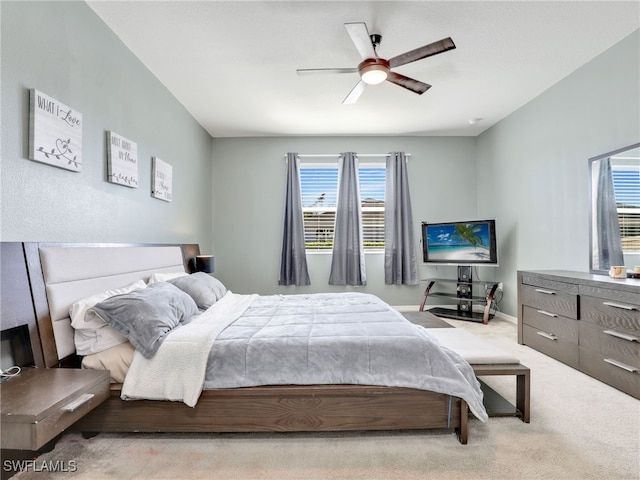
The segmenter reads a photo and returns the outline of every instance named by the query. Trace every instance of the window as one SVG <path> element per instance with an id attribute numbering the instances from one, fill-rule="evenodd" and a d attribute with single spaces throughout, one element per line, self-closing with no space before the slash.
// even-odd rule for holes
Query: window
<path id="1" fill-rule="evenodd" d="M 618 215 L 623 252 L 628 253 L 640 251 L 640 167 L 631 165 L 617 165 L 612 162 L 612 175 Z"/>
<path id="2" fill-rule="evenodd" d="M 331 251 L 333 246 L 333 239 L 337 201 L 338 173 L 337 163 L 323 164 L 302 163 L 300 168 L 302 201 L 304 222 L 305 244 L 307 251 Z M 385 186 L 385 164 L 360 163 L 359 170 L 362 210 L 363 236 L 365 251 L 384 250 L 384 208 Z"/>

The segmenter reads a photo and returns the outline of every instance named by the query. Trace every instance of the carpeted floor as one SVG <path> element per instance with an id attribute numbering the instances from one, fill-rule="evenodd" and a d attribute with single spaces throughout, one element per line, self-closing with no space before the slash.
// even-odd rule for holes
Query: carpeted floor
<path id="1" fill-rule="evenodd" d="M 516 418 L 490 418 L 486 425 L 470 417 L 468 446 L 459 444 L 453 434 L 447 431 L 419 431 L 352 433 L 258 434 L 101 434 L 87 441 L 77 434 L 64 434 L 53 451 L 40 456 L 29 469 L 14 476 L 15 480 L 68 479 L 207 479 L 242 480 L 265 479 L 292 480 L 364 479 L 368 480 L 411 479 L 466 480 L 470 479 L 635 480 L 640 479 L 640 402 L 600 382 L 516 342 L 516 325 L 509 320 L 496 317 L 488 325 L 452 320 L 446 322 L 458 328 L 465 328 L 503 350 L 519 357 L 523 363 L 531 368 L 531 424 L 525 424 Z M 485 381 L 512 402 L 515 389 L 512 377 L 486 377 Z M 60 473 L 49 472 L 54 468 L 67 470 Z"/>

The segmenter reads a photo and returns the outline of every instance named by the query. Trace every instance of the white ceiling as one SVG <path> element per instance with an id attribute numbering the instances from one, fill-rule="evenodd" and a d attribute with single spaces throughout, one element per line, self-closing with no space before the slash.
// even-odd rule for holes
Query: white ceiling
<path id="1" fill-rule="evenodd" d="M 287 1 L 90 1 L 86 2 L 213 137 L 320 135 L 478 135 L 640 27 L 640 2 L 590 1 Z M 454 40 L 457 49 L 399 67 L 395 71 L 433 85 L 421 96 L 389 83 L 368 87 L 355 105 L 342 105 L 342 101 L 359 79 L 358 74 L 297 76 L 296 68 L 356 67 L 361 59 L 344 26 L 346 22 L 366 22 L 370 33 L 381 33 L 383 38 L 377 54 L 385 59 L 449 36 Z M 481 119 L 475 126 L 468 123 L 471 118 Z"/>

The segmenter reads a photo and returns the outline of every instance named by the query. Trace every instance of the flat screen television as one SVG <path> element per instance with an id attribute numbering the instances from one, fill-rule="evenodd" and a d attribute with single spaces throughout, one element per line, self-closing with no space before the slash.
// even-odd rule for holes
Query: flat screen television
<path id="1" fill-rule="evenodd" d="M 434 223 L 422 222 L 423 259 L 425 263 L 456 265 L 481 265 L 498 266 L 495 219 L 481 220 Z"/>

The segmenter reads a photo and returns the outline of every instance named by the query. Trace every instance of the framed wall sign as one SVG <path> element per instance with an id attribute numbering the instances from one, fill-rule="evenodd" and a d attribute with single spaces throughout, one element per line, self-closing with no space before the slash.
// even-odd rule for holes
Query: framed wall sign
<path id="1" fill-rule="evenodd" d="M 82 171 L 82 114 L 62 103 L 35 89 L 30 89 L 29 154 L 29 159 L 65 169 L 78 172 Z"/>
<path id="2" fill-rule="evenodd" d="M 156 157 L 152 157 L 152 197 L 169 202 L 172 202 L 172 166 Z"/>
<path id="3" fill-rule="evenodd" d="M 114 132 L 108 130 L 107 135 L 108 171 L 108 180 L 109 182 L 134 188 L 138 188 L 138 167 L 137 144 Z"/>

